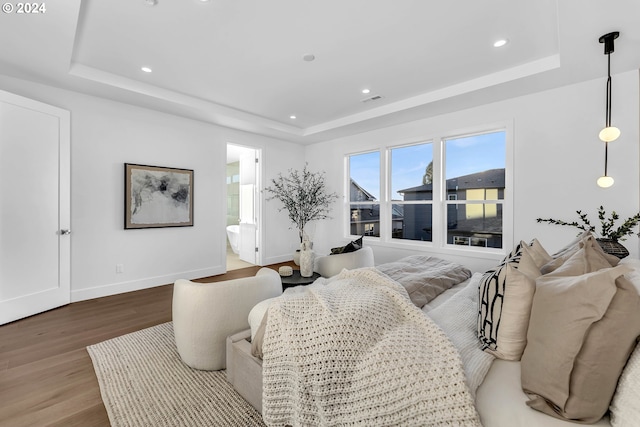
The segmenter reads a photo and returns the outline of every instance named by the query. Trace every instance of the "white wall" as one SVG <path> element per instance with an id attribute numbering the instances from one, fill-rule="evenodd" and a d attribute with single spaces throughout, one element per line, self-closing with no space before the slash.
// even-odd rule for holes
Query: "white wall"
<path id="1" fill-rule="evenodd" d="M 597 134 L 604 124 L 604 106 L 605 80 L 600 79 L 435 117 L 309 146 L 306 151 L 306 158 L 312 170 L 326 170 L 329 189 L 342 195 L 344 184 L 344 154 L 389 146 L 402 141 L 426 139 L 433 134 L 497 122 L 512 121 L 514 125 L 514 241 L 529 240 L 535 237 L 552 253 L 577 234 L 577 229 L 536 223 L 538 217 L 550 217 L 572 221 L 578 218 L 575 211 L 579 209 L 587 213 L 598 226 L 597 207 L 603 205 L 608 211 L 616 210 L 623 219 L 640 211 L 639 138 L 639 79 L 637 70 L 613 76 L 613 90 L 612 123 L 621 129 L 623 135 L 609 146 L 609 174 L 615 178 L 615 185 L 608 189 L 597 188 L 596 179 L 604 172 L 604 147 Z M 333 219 L 320 222 L 317 227 L 315 247 L 322 251 L 346 241 L 342 219 L 346 216 L 341 203 L 336 203 Z M 377 263 L 393 260 L 415 252 L 415 247 L 405 250 L 388 248 L 369 241 L 373 247 Z M 455 260 L 469 266 L 474 270 L 483 270 L 495 264 L 495 257 L 478 258 L 444 254 L 443 257 Z M 638 239 L 635 235 L 623 242 L 634 258 L 639 254 Z"/>
<path id="2" fill-rule="evenodd" d="M 195 278 L 223 273 L 225 269 L 225 199 L 226 143 L 233 143 L 262 149 L 263 165 L 263 180 L 267 181 L 278 173 L 303 162 L 303 147 L 293 144 L 124 104 L 6 77 L 0 76 L 0 89 L 66 109 L 71 111 L 71 188 L 72 270 L 71 277 L 72 301 L 86 299 L 170 283 L 179 278 Z M 124 162 L 194 169 L 194 227 L 123 230 L 124 202 Z M 295 232 L 290 231 L 287 218 L 278 212 L 273 202 L 264 203 L 263 219 L 265 224 L 263 258 L 266 264 L 292 258 L 292 244 L 296 243 Z M 124 264 L 124 273 L 116 274 L 116 264 Z M 281 233 L 292 235 L 283 239 Z"/>
<path id="3" fill-rule="evenodd" d="M 615 210 L 624 218 L 639 211 L 639 81 L 637 71 L 614 75 L 613 123 L 622 130 L 621 138 L 610 145 L 609 172 L 617 180 L 613 187 L 605 190 L 597 187 L 594 181 L 602 174 L 604 150 L 596 135 L 604 122 L 604 80 L 597 80 L 383 129 L 306 147 L 153 111 L 7 77 L 0 76 L 0 89 L 70 110 L 72 123 L 71 145 L 72 149 L 72 301 L 170 283 L 179 277 L 192 278 L 222 273 L 224 269 L 225 209 L 225 147 L 228 142 L 262 149 L 264 186 L 278 173 L 301 167 L 306 157 L 311 170 L 326 170 L 329 190 L 343 193 L 343 154 L 394 144 L 398 141 L 427 136 L 431 133 L 508 120 L 513 121 L 515 136 L 515 206 L 514 235 L 516 240 L 536 237 L 552 252 L 576 234 L 572 229 L 535 223 L 537 217 L 551 217 L 573 220 L 577 208 L 587 211 L 593 219 L 599 205 Z M 125 162 L 195 169 L 194 227 L 136 230 L 123 230 L 123 166 Z M 297 244 L 296 234 L 276 201 L 263 202 L 263 265 L 288 260 Z M 342 205 L 336 202 L 332 219 L 316 224 L 315 247 L 319 253 L 345 241 Z M 391 249 L 373 244 L 377 262 L 385 262 L 413 253 L 415 249 Z M 472 258 L 448 256 L 478 271 L 495 264 L 495 257 Z M 634 257 L 639 257 L 638 238 L 634 235 L 624 243 Z M 126 272 L 116 275 L 115 264 L 124 264 Z"/>

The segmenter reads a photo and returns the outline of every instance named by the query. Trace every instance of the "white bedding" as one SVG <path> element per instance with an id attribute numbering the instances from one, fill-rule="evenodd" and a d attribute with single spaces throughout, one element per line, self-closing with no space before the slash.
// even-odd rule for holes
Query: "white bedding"
<path id="1" fill-rule="evenodd" d="M 477 288 L 483 274 L 476 273 L 455 293 L 441 304 L 437 304 L 427 315 L 443 330 L 457 350 L 460 355 L 463 365 L 467 384 L 474 398 L 476 390 L 483 380 L 493 361 L 494 356 L 482 350 L 477 335 L 477 307 L 478 295 Z"/>
<path id="2" fill-rule="evenodd" d="M 551 417 L 528 407 L 525 402 L 529 399 L 521 389 L 520 374 L 520 361 L 507 361 L 496 359 L 492 363 L 485 376 L 484 372 L 476 373 L 476 380 L 479 375 L 481 384 L 475 389 L 477 385 L 472 381 L 469 388 L 475 391 L 475 398 L 476 407 L 484 427 L 574 427 L 576 424 Z M 469 285 L 477 287 L 478 272 L 473 277 L 445 291 L 422 308 L 422 312 L 429 313 L 446 302 Z M 250 326 L 254 335 L 270 302 L 257 305 L 250 315 Z M 599 427 L 611 427 L 608 416 L 591 425 Z M 464 368 L 469 369 L 469 358 L 463 357 L 463 363 L 467 363 Z M 289 288 L 286 292 L 296 292 L 296 288 Z M 448 313 L 451 318 L 460 314 Z M 471 316 L 475 319 L 477 312 L 473 312 Z M 452 338 L 454 345 L 461 345 Z M 454 308 L 448 303 L 447 310 Z M 469 315 L 468 306 L 464 313 Z"/>
<path id="3" fill-rule="evenodd" d="M 520 375 L 520 362 L 496 359 L 476 393 L 476 408 L 479 413 L 484 427 L 574 427 L 580 424 L 573 423 L 557 419 L 530 408 L 526 404 L 528 398 L 521 388 Z M 589 426 L 610 426 L 609 417 L 607 416 L 598 422 Z"/>

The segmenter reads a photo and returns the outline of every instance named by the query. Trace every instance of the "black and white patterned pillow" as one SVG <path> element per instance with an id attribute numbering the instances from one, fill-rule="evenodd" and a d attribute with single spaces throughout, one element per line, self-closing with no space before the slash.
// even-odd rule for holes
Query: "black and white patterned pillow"
<path id="1" fill-rule="evenodd" d="M 521 242 L 502 263 L 484 274 L 479 285 L 477 332 L 483 349 L 499 358 L 507 360 L 519 360 L 526 343 L 526 333 L 528 326 L 528 319 L 535 290 L 535 277 L 540 275 L 539 269 L 536 264 L 530 248 L 526 243 Z"/>
<path id="2" fill-rule="evenodd" d="M 478 315 L 478 337 L 481 342 L 483 350 L 488 349 L 497 350 L 498 333 L 501 317 L 506 285 L 506 266 L 511 261 L 507 259 L 497 266 L 485 272 L 479 284 Z"/>
<path id="3" fill-rule="evenodd" d="M 342 247 L 331 248 L 330 255 L 342 254 L 343 253 L 355 252 L 363 247 L 363 236 L 355 240 Z"/>

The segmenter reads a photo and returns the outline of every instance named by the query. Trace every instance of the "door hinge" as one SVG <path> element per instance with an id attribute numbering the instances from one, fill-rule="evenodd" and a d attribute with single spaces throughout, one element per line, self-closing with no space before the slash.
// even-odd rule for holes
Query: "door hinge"
<path id="1" fill-rule="evenodd" d="M 255 250 L 256 254 L 258 251 L 258 247 L 256 247 Z"/>

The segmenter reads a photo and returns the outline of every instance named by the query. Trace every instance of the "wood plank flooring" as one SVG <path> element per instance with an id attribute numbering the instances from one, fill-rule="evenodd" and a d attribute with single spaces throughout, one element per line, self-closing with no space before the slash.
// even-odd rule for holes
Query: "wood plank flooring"
<path id="1" fill-rule="evenodd" d="M 86 350 L 87 346 L 125 334 L 170 321 L 173 284 L 75 303 L 5 325 L 0 326 L 0 427 L 76 426 L 80 427 L 109 426 L 106 410 L 101 399 L 99 388 L 91 360 Z M 231 271 L 225 274 L 194 280 L 200 282 L 213 282 L 254 275 L 260 267 L 250 267 Z M 281 265 L 293 265 L 291 262 L 269 266 L 276 270 Z"/>

